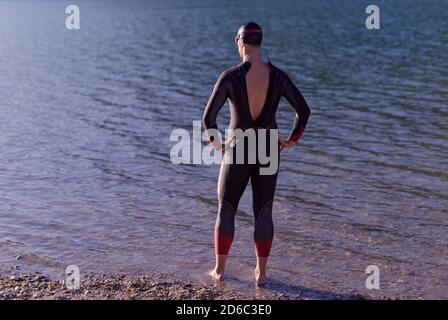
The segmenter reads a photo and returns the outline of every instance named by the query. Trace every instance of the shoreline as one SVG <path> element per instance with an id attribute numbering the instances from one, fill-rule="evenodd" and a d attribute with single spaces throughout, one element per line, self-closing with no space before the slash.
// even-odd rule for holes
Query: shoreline
<path id="1" fill-rule="evenodd" d="M 81 277 L 80 289 L 72 291 L 66 288 L 63 280 L 54 280 L 45 275 L 38 273 L 31 273 L 19 274 L 2 270 L 0 274 L 0 300 L 236 300 L 251 300 L 255 299 L 272 300 L 287 300 L 291 298 L 285 293 L 266 293 L 259 296 L 244 294 L 228 288 L 223 284 L 204 284 L 194 280 L 170 275 L 150 273 L 140 276 L 133 276 L 117 274 L 86 274 Z"/>

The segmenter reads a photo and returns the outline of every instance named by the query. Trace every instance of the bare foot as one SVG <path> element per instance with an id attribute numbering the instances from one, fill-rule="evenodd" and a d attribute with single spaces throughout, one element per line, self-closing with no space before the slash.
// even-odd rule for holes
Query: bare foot
<path id="1" fill-rule="evenodd" d="M 261 287 L 265 285 L 266 281 L 266 275 L 265 273 L 261 273 L 259 269 L 257 268 L 255 268 L 255 277 L 256 285 L 259 287 Z"/>
<path id="2" fill-rule="evenodd" d="M 210 270 L 208 274 L 216 281 L 224 281 L 224 276 L 223 272 L 221 273 L 219 273 L 215 270 L 217 269 Z"/>

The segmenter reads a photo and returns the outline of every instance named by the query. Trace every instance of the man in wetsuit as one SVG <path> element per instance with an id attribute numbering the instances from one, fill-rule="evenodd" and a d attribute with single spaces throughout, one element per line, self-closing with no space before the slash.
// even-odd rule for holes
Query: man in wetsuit
<path id="1" fill-rule="evenodd" d="M 284 96 L 296 112 L 293 128 L 287 140 L 278 139 L 277 150 L 293 147 L 303 134 L 310 112 L 308 105 L 299 91 L 285 72 L 275 66 L 269 61 L 264 63 L 259 55 L 263 32 L 260 26 L 252 21 L 239 28 L 237 36 L 235 40 L 242 62 L 222 72 L 215 85 L 204 112 L 203 122 L 211 143 L 215 149 L 219 149 L 227 153 L 229 146 L 218 139 L 210 132 L 218 129 L 216 119 L 219 111 L 226 101 L 229 101 L 231 117 L 229 129 L 254 130 L 277 130 L 275 115 L 280 99 Z M 254 225 L 254 238 L 257 260 L 255 271 L 256 285 L 263 285 L 266 279 L 266 266 L 274 233 L 272 217 L 272 204 L 275 191 L 278 169 L 275 174 L 265 175 L 260 174 L 260 163 L 228 163 L 222 161 L 218 183 L 218 212 L 215 228 L 215 244 L 216 266 L 209 274 L 215 279 L 222 282 L 228 253 L 232 244 L 234 233 L 234 219 L 240 199 L 250 179 L 253 195 Z"/>

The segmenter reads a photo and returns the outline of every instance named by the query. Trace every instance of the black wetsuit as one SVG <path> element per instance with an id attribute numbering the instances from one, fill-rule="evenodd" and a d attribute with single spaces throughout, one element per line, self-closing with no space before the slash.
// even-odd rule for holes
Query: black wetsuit
<path id="1" fill-rule="evenodd" d="M 269 62 L 271 69 L 267 94 L 263 108 L 259 116 L 254 121 L 251 115 L 248 100 L 246 80 L 245 76 L 251 66 L 250 62 L 246 61 L 225 70 L 218 79 L 204 111 L 203 122 L 206 130 L 211 129 L 218 129 L 216 122 L 217 114 L 226 101 L 229 100 L 231 119 L 229 128 L 246 130 L 250 128 L 278 129 L 275 117 L 278 105 L 283 96 L 296 111 L 296 116 L 289 140 L 298 142 L 304 130 L 311 111 L 301 94 L 286 73 Z M 226 163 L 222 162 L 218 183 L 218 214 L 215 227 L 215 248 L 216 254 L 227 255 L 233 240 L 234 232 L 234 218 L 241 197 L 250 178 L 253 192 L 253 206 L 255 221 L 254 239 L 258 257 L 268 257 L 274 233 L 272 218 L 272 208 L 278 170 L 273 175 L 259 175 L 260 163 L 250 164 Z M 212 142 L 213 137 L 209 135 Z"/>

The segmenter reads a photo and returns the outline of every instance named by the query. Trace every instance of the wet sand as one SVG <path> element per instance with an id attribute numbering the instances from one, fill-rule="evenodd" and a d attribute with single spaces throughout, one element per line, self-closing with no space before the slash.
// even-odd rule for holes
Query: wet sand
<path id="1" fill-rule="evenodd" d="M 239 292 L 225 283 L 203 283 L 199 281 L 166 274 L 149 273 L 141 276 L 133 276 L 118 274 L 87 274 L 82 276 L 80 289 L 76 290 L 67 289 L 63 280 L 56 280 L 39 273 L 16 273 L 10 270 L 0 271 L 0 300 L 237 300 L 282 300 L 299 299 L 282 292 L 272 292 L 268 290 L 260 289 L 254 290 L 253 294 Z M 305 293 L 300 299 L 341 299 L 362 300 L 368 298 L 358 294 L 349 294 L 335 291 L 328 295 Z M 386 296 L 379 299 L 388 299 Z"/>
<path id="2" fill-rule="evenodd" d="M 46 276 L 37 273 L 31 274 L 15 274 L 8 272 L 0 272 L 0 300 L 93 300 L 129 300 L 150 300 L 167 299 L 171 300 L 184 299 L 204 300 L 255 299 L 289 299 L 289 295 L 278 293 L 264 294 L 260 296 L 254 296 L 242 294 L 228 288 L 223 284 L 208 285 L 169 275 L 152 274 L 136 277 L 132 277 L 124 275 L 104 274 L 89 274 L 82 277 L 80 289 L 74 291 L 66 288 L 63 280 L 53 280 Z"/>

